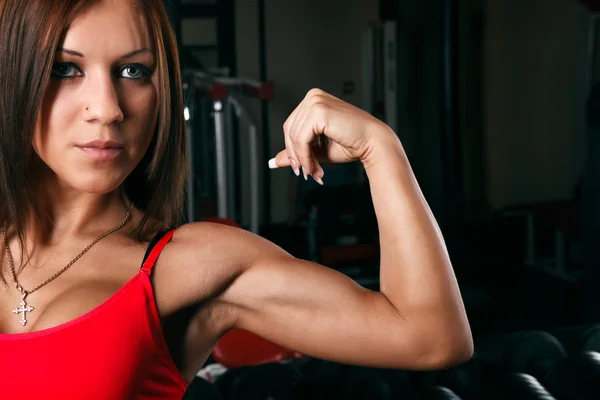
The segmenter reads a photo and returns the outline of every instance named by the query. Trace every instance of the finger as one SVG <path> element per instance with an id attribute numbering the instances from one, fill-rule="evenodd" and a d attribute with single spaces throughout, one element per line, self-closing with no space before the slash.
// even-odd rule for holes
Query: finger
<path id="1" fill-rule="evenodd" d="M 287 154 L 289 158 L 288 162 L 297 177 L 300 175 L 300 167 L 297 155 L 295 154 L 291 138 L 294 127 L 296 125 L 298 118 L 298 113 L 300 106 L 298 106 L 292 113 L 285 122 L 283 127 L 284 131 L 284 136 L 285 146 L 287 150 Z"/>
<path id="2" fill-rule="evenodd" d="M 321 183 L 320 181 L 322 177 L 323 171 L 318 162 L 313 151 L 313 145 L 310 145 L 318 135 L 316 135 L 312 127 L 312 122 L 310 118 L 306 118 L 300 126 L 296 134 L 292 139 L 294 150 L 302 167 L 303 173 L 306 180 L 308 175 L 311 175 L 317 182 Z"/>
<path id="3" fill-rule="evenodd" d="M 274 169 L 291 166 L 290 160 L 292 160 L 287 149 L 280 151 L 273 159 L 269 160 L 268 165 L 270 169 Z M 318 165 L 316 172 L 311 175 L 316 182 L 322 185 L 324 184 L 323 182 L 324 172 L 322 168 L 318 162 L 320 152 L 322 151 L 317 145 L 311 144 L 316 158 L 318 159 L 314 162 Z M 321 159 L 326 160 L 324 154 Z"/>
<path id="4" fill-rule="evenodd" d="M 312 140 L 309 144 L 310 150 L 310 155 L 312 163 L 312 168 L 309 173 L 312 178 L 319 184 L 323 185 L 322 179 L 324 175 L 324 171 L 320 164 L 321 161 L 327 161 L 325 142 L 326 144 L 326 136 L 321 134 L 317 134 Z"/>
<path id="5" fill-rule="evenodd" d="M 289 134 L 286 133 L 285 136 L 286 155 L 288 156 L 288 163 L 291 167 L 297 177 L 300 175 L 300 165 L 298 157 L 295 153 L 293 144 Z"/>
<path id="6" fill-rule="evenodd" d="M 313 168 L 311 173 L 310 174 L 313 179 L 322 186 L 323 184 L 324 171 L 314 153 L 313 151 L 311 154 L 313 164 Z"/>
<path id="7" fill-rule="evenodd" d="M 284 127 L 286 147 L 290 156 L 293 170 L 298 177 L 300 174 L 299 168 L 302 168 L 305 181 L 307 178 L 305 170 L 296 151 L 297 146 L 296 141 L 297 143 L 296 137 L 299 136 L 300 129 L 305 119 L 307 119 L 308 110 L 313 103 L 316 93 L 320 93 L 319 91 L 311 90 L 307 94 L 294 110 L 293 112 L 285 122 Z"/>
<path id="8" fill-rule="evenodd" d="M 275 157 L 270 160 L 268 164 L 270 169 L 274 169 L 278 168 L 287 167 L 291 166 L 290 159 L 291 158 L 287 149 L 283 149 L 285 150 L 280 151 Z"/>
<path id="9" fill-rule="evenodd" d="M 292 115 L 291 124 L 287 127 L 288 129 L 286 136 L 287 141 L 286 146 L 290 151 L 291 157 L 295 164 L 295 169 L 294 171 L 298 177 L 299 175 L 302 164 L 297 154 L 296 149 L 295 138 L 299 135 L 300 129 L 305 119 L 307 105 L 306 96 L 305 99 L 297 106 Z M 306 174 L 305 179 L 306 181 Z"/>

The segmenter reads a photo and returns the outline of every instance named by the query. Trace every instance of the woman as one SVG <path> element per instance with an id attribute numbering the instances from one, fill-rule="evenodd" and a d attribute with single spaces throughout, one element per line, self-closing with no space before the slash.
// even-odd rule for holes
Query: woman
<path id="1" fill-rule="evenodd" d="M 366 113 L 319 90 L 311 90 L 283 126 L 286 147 L 267 164 L 272 168 L 291 166 L 297 174 L 323 181 L 321 162 L 342 163 L 360 159 L 366 170 L 379 223 L 381 246 L 381 292 L 367 291 L 333 270 L 295 258 L 265 240 L 243 230 L 210 223 L 193 223 L 173 229 L 180 217 L 186 163 L 182 115 L 182 97 L 175 42 L 161 0 L 0 0 L 0 160 L 2 192 L 0 221 L 3 225 L 2 276 L 6 284 L 0 286 L 0 398 L 179 399 L 221 335 L 233 328 L 244 329 L 304 354 L 345 363 L 411 369 L 435 369 L 469 360 L 474 345 L 453 271 L 440 232 L 417 184 L 398 138 L 387 126 Z M 178 332 L 182 339 L 168 347 L 162 329 Z M 327 139 L 328 147 L 313 144 L 316 137 Z"/>

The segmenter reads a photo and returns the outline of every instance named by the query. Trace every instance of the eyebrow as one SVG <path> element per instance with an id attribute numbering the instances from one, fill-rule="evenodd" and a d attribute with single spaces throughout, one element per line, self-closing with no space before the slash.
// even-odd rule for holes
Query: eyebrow
<path id="1" fill-rule="evenodd" d="M 119 56 L 119 60 L 124 60 L 126 59 L 134 56 L 141 53 L 148 52 L 154 55 L 154 54 L 150 49 L 146 48 L 140 48 L 142 49 L 135 50 L 120 57 Z M 75 56 L 83 58 L 85 56 L 81 53 L 76 51 L 63 48 L 59 48 L 58 47 L 57 52 L 62 52 Z"/>

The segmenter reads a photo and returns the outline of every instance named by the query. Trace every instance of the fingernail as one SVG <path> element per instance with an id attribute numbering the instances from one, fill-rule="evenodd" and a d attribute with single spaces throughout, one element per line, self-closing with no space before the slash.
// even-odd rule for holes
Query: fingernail
<path id="1" fill-rule="evenodd" d="M 313 175 L 313 179 L 318 183 L 321 185 L 323 185 L 324 184 L 321 178 L 317 177 L 314 177 Z"/>
<path id="2" fill-rule="evenodd" d="M 303 166 L 302 169 L 303 175 L 305 180 L 307 180 L 307 174 Z"/>
<path id="3" fill-rule="evenodd" d="M 279 167 L 276 164 L 276 160 L 277 159 L 273 158 L 269 160 L 268 165 L 270 169 L 275 169 Z"/>
<path id="4" fill-rule="evenodd" d="M 296 176 L 299 176 L 300 172 L 297 165 L 296 161 L 292 158 L 289 158 L 290 163 L 294 172 Z"/>

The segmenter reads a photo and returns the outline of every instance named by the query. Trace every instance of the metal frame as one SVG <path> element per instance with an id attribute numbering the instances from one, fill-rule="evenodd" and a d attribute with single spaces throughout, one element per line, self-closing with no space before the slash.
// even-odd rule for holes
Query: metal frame
<path id="1" fill-rule="evenodd" d="M 228 67 L 230 71 L 229 76 L 237 75 L 235 4 L 237 0 L 216 0 L 214 4 L 182 4 L 180 0 L 166 0 L 172 8 L 176 8 L 176 17 L 172 18 L 178 40 L 182 50 L 216 50 L 218 54 L 218 68 Z M 216 47 L 208 46 L 182 46 L 181 41 L 181 18 L 215 18 L 217 22 L 217 43 Z M 259 52 L 258 57 L 260 69 L 259 79 L 263 82 L 267 82 L 266 32 L 265 27 L 266 23 L 265 6 L 264 0 L 257 0 L 257 17 L 259 33 L 258 46 Z M 261 132 L 259 149 L 266 154 L 270 153 L 269 125 L 269 106 L 267 100 L 261 100 L 260 128 Z M 271 201 L 270 197 L 271 185 L 271 174 L 265 170 L 262 174 L 262 221 L 267 226 L 271 224 Z M 237 175 L 230 184 L 234 187 L 242 186 Z"/>
<path id="2" fill-rule="evenodd" d="M 256 98 L 267 102 L 273 95 L 272 85 L 247 78 L 238 78 L 217 76 L 211 75 L 203 71 L 193 71 L 189 70 L 185 73 L 191 80 L 188 84 L 209 94 L 212 104 L 211 114 L 214 121 L 215 135 L 215 153 L 217 211 L 218 218 L 235 219 L 235 194 L 232 185 L 234 177 L 238 176 L 236 165 L 232 160 L 235 155 L 233 140 L 236 120 L 246 122 L 248 127 L 249 147 L 250 200 L 250 231 L 259 234 L 261 216 L 260 201 L 260 160 L 259 147 L 260 137 L 255 119 L 251 115 L 243 104 L 242 98 Z M 194 171 L 191 167 L 188 178 L 188 213 L 190 222 L 195 220 L 194 209 L 196 202 L 195 198 Z M 190 120 L 196 113 L 192 103 L 186 109 L 186 120 Z M 187 138 L 190 148 L 195 139 L 193 130 L 188 125 Z M 193 167 L 193 155 L 189 156 Z"/>

